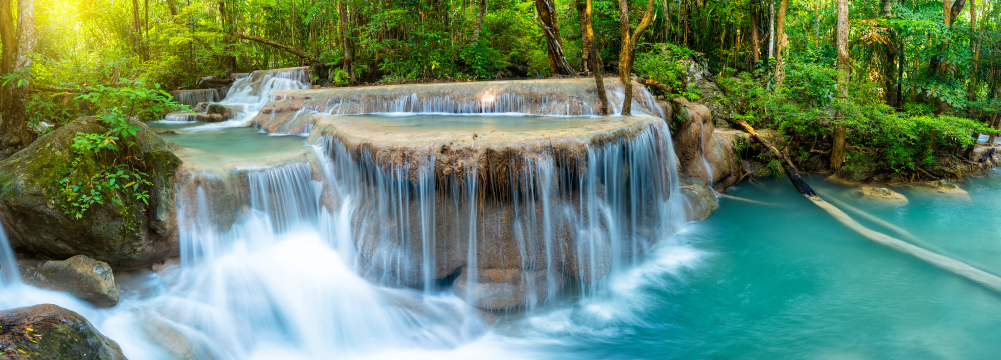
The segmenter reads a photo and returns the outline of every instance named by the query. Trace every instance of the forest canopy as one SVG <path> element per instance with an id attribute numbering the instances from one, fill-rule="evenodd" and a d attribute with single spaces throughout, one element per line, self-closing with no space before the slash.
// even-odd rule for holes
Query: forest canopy
<path id="1" fill-rule="evenodd" d="M 222 77 L 253 70 L 311 65 L 323 71 L 313 73 L 315 83 L 329 86 L 572 76 L 586 76 L 596 65 L 609 75 L 623 69 L 627 76 L 637 75 L 661 86 L 650 89 L 666 97 L 704 98 L 686 79 L 691 63 L 702 65 L 728 92 L 724 102 L 733 116 L 802 140 L 846 130 L 848 142 L 862 148 L 898 147 L 878 155 L 891 158 L 880 165 L 893 170 L 911 169 L 935 156 L 935 149 L 924 151 L 926 143 L 952 145 L 958 154 L 975 140 L 970 136 L 997 124 L 1001 92 L 1001 10 L 996 0 L 912 1 L 880 0 L 433 0 L 0 0 L 0 25 L 2 32 L 4 133 L 12 133 L 12 118 L 25 117 L 21 144 L 30 143 L 30 129 L 72 120 L 89 111 L 77 95 L 86 88 L 127 84 L 154 89 L 197 88 L 204 77 Z M 594 41 L 585 36 L 590 23 Z"/>

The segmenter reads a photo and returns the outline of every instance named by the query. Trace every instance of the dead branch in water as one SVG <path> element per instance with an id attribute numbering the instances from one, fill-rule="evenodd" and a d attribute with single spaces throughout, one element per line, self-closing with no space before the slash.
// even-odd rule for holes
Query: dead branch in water
<path id="1" fill-rule="evenodd" d="M 742 120 L 729 120 L 734 127 L 750 134 L 755 140 L 771 150 L 785 162 L 785 172 L 799 193 L 824 210 L 841 223 L 869 240 L 913 256 L 940 268 L 961 276 L 1001 293 L 1001 278 L 954 259 L 935 253 L 925 249 L 867 228 L 850 217 L 837 207 L 819 197 L 809 185 L 799 176 L 798 172 L 789 157 L 781 152 L 760 135 L 748 124 Z"/>

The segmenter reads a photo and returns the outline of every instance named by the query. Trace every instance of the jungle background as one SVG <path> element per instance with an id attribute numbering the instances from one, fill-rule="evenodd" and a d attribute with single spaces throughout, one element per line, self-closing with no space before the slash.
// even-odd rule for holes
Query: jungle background
<path id="1" fill-rule="evenodd" d="M 995 133 L 1001 119 L 1001 10 L 996 0 L 817 0 L 301 0 L 0 0 L 0 50 L 1 155 L 9 156 L 48 131 L 86 115 L 104 114 L 105 122 L 118 122 L 119 135 L 128 133 L 127 119 L 154 120 L 170 109 L 166 90 L 197 88 L 207 79 L 263 69 L 310 65 L 322 71 L 314 72 L 314 83 L 325 86 L 347 86 L 577 76 L 590 76 L 598 66 L 608 76 L 638 76 L 658 96 L 722 104 L 722 118 L 742 120 L 758 128 L 773 129 L 787 153 L 799 162 L 821 153 L 827 158 L 824 167 L 933 176 L 923 169 L 944 157 L 967 160 L 979 134 Z M 692 72 L 701 68 L 723 91 L 708 95 L 693 85 Z"/>

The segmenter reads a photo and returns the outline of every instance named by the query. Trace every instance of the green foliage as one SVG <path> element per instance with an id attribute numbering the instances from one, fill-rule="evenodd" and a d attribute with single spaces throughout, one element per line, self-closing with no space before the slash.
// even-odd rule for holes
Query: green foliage
<path id="1" fill-rule="evenodd" d="M 644 44 L 643 48 L 647 48 L 647 51 L 637 51 L 634 69 L 640 76 L 658 81 L 667 85 L 675 89 L 684 89 L 686 85 L 686 70 L 688 65 L 692 60 L 694 52 L 689 49 L 670 44 Z"/>
<path id="2" fill-rule="evenodd" d="M 177 106 L 171 99 L 169 94 L 159 89 L 159 84 L 147 89 L 141 81 L 129 81 L 123 79 L 118 87 L 88 87 L 75 99 L 101 106 L 101 114 L 97 117 L 108 130 L 104 133 L 91 134 L 77 133 L 72 143 L 73 159 L 59 183 L 64 200 L 62 207 L 65 214 L 81 219 L 89 208 L 97 204 L 103 204 L 109 200 L 120 206 L 125 206 L 119 195 L 149 206 L 151 181 L 149 175 L 141 170 L 147 166 L 138 155 L 138 147 L 135 140 L 140 127 L 134 124 L 132 119 L 159 118 L 165 112 Z M 86 181 L 72 181 L 73 174 L 79 170 L 83 162 L 95 162 L 101 167 L 96 173 L 87 177 Z"/>
<path id="3" fill-rule="evenodd" d="M 836 125 L 845 125 L 848 129 L 848 143 L 857 148 L 849 152 L 842 176 L 853 179 L 878 171 L 915 171 L 919 168 L 933 164 L 938 151 L 958 151 L 972 145 L 976 139 L 970 135 L 989 132 L 985 124 L 967 118 L 945 115 L 933 115 L 930 107 L 916 104 L 909 106 L 907 112 L 898 112 L 887 106 L 860 98 L 838 99 L 834 70 L 813 64 L 794 64 L 790 65 L 785 86 L 777 89 L 768 87 L 764 73 L 744 73 L 721 79 L 721 84 L 729 89 L 731 96 L 724 99 L 724 104 L 736 110 L 735 118 L 744 120 L 756 127 L 773 128 L 792 138 L 790 153 L 800 154 L 800 160 L 805 160 L 821 138 L 831 139 Z"/>

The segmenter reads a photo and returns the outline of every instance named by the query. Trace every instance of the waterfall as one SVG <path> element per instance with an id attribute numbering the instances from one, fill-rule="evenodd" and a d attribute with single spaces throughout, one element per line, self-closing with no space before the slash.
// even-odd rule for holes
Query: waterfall
<path id="1" fill-rule="evenodd" d="M 554 116 L 596 116 L 599 102 L 591 79 L 561 79 L 557 80 L 531 80 L 363 87 L 319 89 L 306 91 L 288 91 L 273 95 L 273 101 L 262 108 L 250 123 L 270 133 L 299 134 L 305 126 L 301 114 L 303 109 L 329 115 L 390 114 L 500 114 Z M 663 117 L 663 112 L 653 95 L 640 85 L 634 84 L 633 108 L 635 113 Z M 622 84 L 613 79 L 608 79 L 606 89 L 612 114 L 619 113 L 624 97 Z"/>
<path id="2" fill-rule="evenodd" d="M 352 229 L 361 273 L 379 283 L 397 287 L 420 286 L 428 293 L 434 293 L 433 282 L 462 270 L 466 288 L 464 298 L 472 304 L 478 303 L 473 294 L 477 282 L 507 270 L 522 279 L 517 285 L 524 293 L 520 303 L 532 305 L 552 297 L 563 285 L 565 275 L 576 279 L 585 287 L 601 283 L 606 275 L 636 262 L 639 254 L 673 233 L 686 221 L 672 144 L 665 124 L 659 122 L 635 134 L 587 147 L 585 157 L 569 157 L 554 150 L 516 158 L 508 168 L 511 181 L 507 193 L 498 193 L 486 183 L 503 182 L 489 169 L 478 168 L 474 157 L 465 172 L 442 174 L 434 155 L 412 154 L 417 163 L 395 162 L 392 156 L 377 155 L 374 149 L 349 150 L 337 137 L 321 137 L 318 152 L 329 159 L 340 196 L 352 199 Z"/>
<path id="3" fill-rule="evenodd" d="M 16 260 L 5 231 L 2 225 L 0 225 L 0 289 L 6 288 L 8 285 L 19 283 L 20 281 Z"/>
<path id="4" fill-rule="evenodd" d="M 331 209 L 323 194 L 339 198 L 345 180 L 329 178 L 338 170 L 335 162 L 322 160 L 317 164 L 298 162 L 233 170 L 232 177 L 204 180 L 189 177 L 181 181 L 195 181 L 203 185 L 184 184 L 182 188 L 194 187 L 196 195 L 190 197 L 180 196 L 178 219 L 182 250 L 182 268 L 168 294 L 157 298 L 153 305 L 157 314 L 187 330 L 211 340 L 206 345 L 215 353 L 235 358 L 280 356 L 322 357 L 331 354 L 375 352 L 398 348 L 451 348 L 479 336 L 485 328 L 471 308 L 456 297 L 439 297 L 405 288 L 376 287 L 359 275 L 351 255 L 356 253 L 351 237 L 351 205 L 355 198 L 345 197 L 338 199 L 345 205 Z M 216 214 L 229 206 L 221 203 L 228 195 L 208 180 L 229 181 L 246 200 L 236 211 L 240 217 L 233 225 L 218 224 Z M 428 229 L 435 220 L 430 218 L 419 228 Z M 433 182 L 425 182 L 429 194 L 434 190 Z M 419 199 L 421 191 L 412 194 Z"/>
<path id="5" fill-rule="evenodd" d="M 216 101 L 220 104 L 238 109 L 239 113 L 232 119 L 220 122 L 187 129 L 187 131 L 193 131 L 245 126 L 252 119 L 257 116 L 261 109 L 272 100 L 274 93 L 279 91 L 308 89 L 310 84 L 307 67 L 295 68 L 256 71 L 252 74 L 238 77 L 230 88 L 225 98 L 220 101 L 216 99 L 210 101 Z M 165 122 L 177 122 L 182 120 L 181 112 L 166 115 Z M 185 117 L 183 120 L 187 121 L 191 118 Z"/>
<path id="6" fill-rule="evenodd" d="M 216 102 L 220 100 L 219 98 L 218 91 L 214 89 L 198 89 L 196 90 L 181 90 L 173 92 L 172 94 L 180 104 L 185 105 L 194 106 L 204 102 Z"/>

